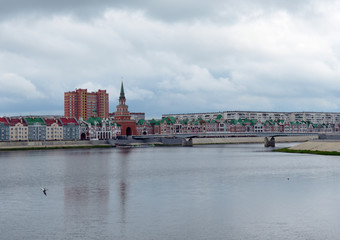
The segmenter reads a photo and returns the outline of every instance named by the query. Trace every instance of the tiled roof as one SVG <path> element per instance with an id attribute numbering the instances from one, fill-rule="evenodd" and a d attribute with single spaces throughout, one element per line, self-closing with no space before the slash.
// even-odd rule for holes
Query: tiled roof
<path id="1" fill-rule="evenodd" d="M 4 124 L 5 125 L 9 125 L 9 124 L 6 119 L 5 117 L 1 117 L 0 120 L 0 122 Z"/>
<path id="2" fill-rule="evenodd" d="M 57 123 L 60 127 L 61 125 L 61 124 L 59 120 L 58 119 L 50 118 L 45 118 L 44 120 L 47 126 L 51 126 L 53 123 Z"/>
<path id="3" fill-rule="evenodd" d="M 27 125 L 23 118 L 8 118 L 8 119 L 10 126 L 14 126 L 18 123 L 22 123 L 24 126 L 28 126 Z"/>
<path id="4" fill-rule="evenodd" d="M 60 118 L 60 120 L 64 126 L 65 125 L 72 124 L 79 125 L 75 118 Z"/>

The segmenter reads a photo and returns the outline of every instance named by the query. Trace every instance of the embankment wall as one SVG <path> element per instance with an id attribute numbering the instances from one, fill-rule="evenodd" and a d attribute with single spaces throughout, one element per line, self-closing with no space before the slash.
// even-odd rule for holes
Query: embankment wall
<path id="1" fill-rule="evenodd" d="M 109 145 L 107 141 L 105 140 L 90 140 L 88 141 L 29 141 L 9 142 L 0 142 L 0 148 L 26 148 L 43 147 L 47 147 L 45 148 L 52 147 L 57 147 L 78 146 L 83 146 L 104 145 Z"/>
<path id="2" fill-rule="evenodd" d="M 194 145 L 203 144 L 231 144 L 252 143 L 264 143 L 264 137 L 230 137 L 228 138 L 193 138 L 193 143 Z M 318 139 L 318 138 L 317 134 L 313 136 L 295 136 L 275 137 L 275 139 L 276 143 L 293 142 L 303 142 Z"/>

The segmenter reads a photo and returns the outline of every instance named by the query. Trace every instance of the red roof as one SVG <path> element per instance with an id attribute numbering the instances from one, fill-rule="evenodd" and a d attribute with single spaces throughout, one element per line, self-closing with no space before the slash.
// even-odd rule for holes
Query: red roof
<path id="1" fill-rule="evenodd" d="M 0 122 L 6 124 L 4 125 L 9 125 L 5 117 L 1 117 L 0 120 Z"/>
<path id="2" fill-rule="evenodd" d="M 60 122 L 61 121 L 63 125 L 67 125 L 72 123 L 76 125 L 79 125 L 75 118 L 60 118 Z"/>
<path id="3" fill-rule="evenodd" d="M 50 118 L 45 118 L 44 120 L 47 126 L 51 126 L 52 124 L 57 123 L 59 127 L 60 125 L 61 127 L 61 124 L 59 120 L 58 119 Z"/>
<path id="4" fill-rule="evenodd" d="M 14 126 L 18 123 L 22 123 L 24 126 L 28 126 L 27 125 L 23 118 L 7 118 L 10 126 Z"/>

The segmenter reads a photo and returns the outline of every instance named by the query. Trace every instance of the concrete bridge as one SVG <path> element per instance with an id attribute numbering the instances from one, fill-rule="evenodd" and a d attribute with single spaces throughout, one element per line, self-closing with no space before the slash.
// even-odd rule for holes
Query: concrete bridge
<path id="1" fill-rule="evenodd" d="M 143 144 L 158 142 L 165 145 L 172 145 L 193 146 L 193 138 L 222 138 L 243 137 L 265 137 L 264 143 L 267 147 L 271 146 L 275 146 L 275 137 L 282 136 L 314 136 L 318 133 L 285 133 L 269 132 L 263 133 L 265 132 L 257 133 L 229 133 L 221 132 L 215 133 L 180 134 L 158 135 L 129 136 L 118 140 L 113 140 L 109 142 L 113 145 L 121 145 L 137 143 L 145 143 Z"/>

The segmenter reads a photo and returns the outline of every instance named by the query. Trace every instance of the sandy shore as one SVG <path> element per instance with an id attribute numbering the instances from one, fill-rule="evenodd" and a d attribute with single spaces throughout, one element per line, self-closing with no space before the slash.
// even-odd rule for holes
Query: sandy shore
<path id="1" fill-rule="evenodd" d="M 333 141 L 325 141 L 327 140 L 320 141 L 316 140 L 314 141 L 310 141 L 299 144 L 296 146 L 291 147 L 288 149 L 295 150 L 303 150 L 316 151 L 335 152 L 340 152 L 340 141 L 336 141 L 332 140 Z"/>

